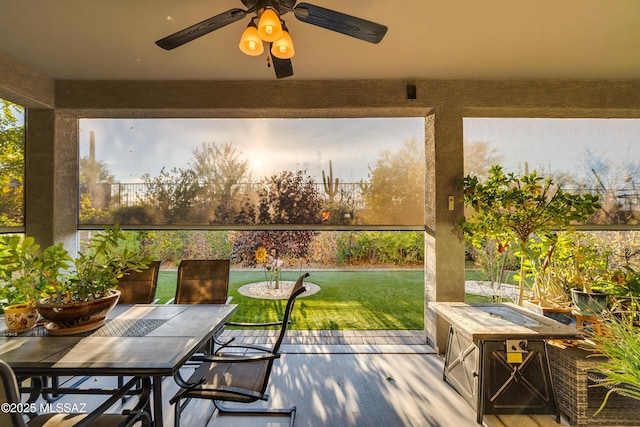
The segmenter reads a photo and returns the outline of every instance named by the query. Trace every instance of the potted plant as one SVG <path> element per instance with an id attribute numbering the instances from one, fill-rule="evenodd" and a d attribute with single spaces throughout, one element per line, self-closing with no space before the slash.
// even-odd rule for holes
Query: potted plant
<path id="1" fill-rule="evenodd" d="M 84 248 L 72 262 L 73 268 L 65 279 L 50 284 L 44 292 L 48 295 L 37 302 L 38 311 L 42 317 L 51 322 L 48 328 L 51 333 L 65 334 L 95 329 L 103 324 L 107 314 L 117 303 L 120 293 L 116 289 L 119 278 L 131 271 L 140 271 L 148 266 L 151 258 L 140 255 L 137 251 L 131 250 L 124 245 L 124 233 L 117 225 L 112 228 L 105 227 L 103 231 L 95 234 L 85 243 Z"/>
<path id="2" fill-rule="evenodd" d="M 574 311 L 579 314 L 590 317 L 598 315 L 607 307 L 608 299 L 607 293 L 603 291 L 603 285 L 610 280 L 612 273 L 609 262 L 611 255 L 611 250 L 607 248 L 598 248 L 592 237 L 584 233 L 576 234 L 569 249 L 570 255 L 565 266 L 565 273 L 568 277 Z"/>
<path id="3" fill-rule="evenodd" d="M 570 261 L 568 250 L 572 243 L 572 232 L 553 232 L 534 236 L 529 243 L 530 255 L 524 261 L 527 274 L 533 281 L 531 292 L 527 299 L 522 302 L 524 307 L 565 324 L 570 324 L 575 320 L 572 314 L 569 281 L 566 264 Z"/>
<path id="4" fill-rule="evenodd" d="M 532 260 L 535 255 L 532 251 L 531 244 L 534 238 L 541 239 L 545 234 L 569 229 L 573 223 L 584 221 L 599 208 L 598 197 L 590 194 L 573 194 L 556 187 L 551 178 L 544 178 L 538 175 L 536 171 L 520 177 L 512 173 L 505 174 L 499 164 L 490 168 L 487 179 L 469 174 L 461 182 L 464 205 L 472 210 L 471 214 L 462 220 L 460 225 L 466 237 L 475 236 L 485 236 L 495 239 L 503 245 L 514 246 L 520 259 L 519 288 L 518 304 L 523 305 L 527 267 L 532 265 Z M 543 290 L 534 281 L 534 287 L 540 296 Z M 549 258 L 554 254 L 550 251 Z"/>
<path id="5" fill-rule="evenodd" d="M 40 251 L 40 247 L 32 237 L 23 238 L 17 235 L 2 235 L 0 239 L 0 292 L 4 313 L 4 319 L 9 332 L 23 332 L 34 327 L 39 317 L 36 306 L 36 301 L 40 298 L 47 287 L 58 281 L 62 273 L 69 265 L 70 257 L 61 244 L 48 247 L 44 251 Z"/>
<path id="6" fill-rule="evenodd" d="M 640 271 L 636 268 L 628 264 L 622 266 L 613 270 L 606 281 L 599 283 L 599 289 L 608 295 L 610 308 L 612 312 L 620 317 L 624 316 L 628 316 L 631 322 L 640 327 L 640 308 L 639 304 L 640 298 Z"/>

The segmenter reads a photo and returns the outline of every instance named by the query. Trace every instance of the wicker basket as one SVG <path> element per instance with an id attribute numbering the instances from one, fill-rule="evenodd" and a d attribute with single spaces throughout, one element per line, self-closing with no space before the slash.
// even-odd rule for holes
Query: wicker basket
<path id="1" fill-rule="evenodd" d="M 568 418 L 571 425 L 584 426 L 640 426 L 640 401 L 614 393 L 611 394 L 604 409 L 596 416 L 594 415 L 600 407 L 608 390 L 604 387 L 594 386 L 594 382 L 588 379 L 588 368 L 597 364 L 603 358 L 593 357 L 587 357 L 589 351 L 570 347 L 565 348 L 550 343 L 548 347 L 549 358 L 558 407 Z"/>

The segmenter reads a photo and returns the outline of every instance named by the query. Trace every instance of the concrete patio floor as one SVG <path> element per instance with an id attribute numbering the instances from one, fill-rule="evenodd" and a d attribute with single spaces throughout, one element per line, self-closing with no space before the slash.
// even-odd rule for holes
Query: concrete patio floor
<path id="1" fill-rule="evenodd" d="M 442 380 L 443 360 L 424 340 L 422 331 L 289 331 L 283 347 L 283 357 L 275 364 L 269 387 L 270 401 L 251 404 L 256 407 L 285 408 L 297 406 L 295 426 L 350 427 L 388 427 L 411 426 L 422 427 L 477 426 L 475 412 L 450 385 Z M 182 415 L 182 427 L 224 427 L 289 426 L 287 417 L 251 417 L 219 416 L 213 413 L 213 404 L 207 401 L 191 401 Z M 546 415 L 495 416 L 487 415 L 482 422 L 485 427 L 545 427 L 558 426 L 554 417 Z M 235 336 L 237 341 L 265 344 L 274 339 L 276 331 L 227 331 L 223 337 Z M 166 403 L 178 388 L 171 377 L 163 381 L 163 397 Z M 173 407 L 167 403 L 164 409 L 164 426 L 174 426 Z M 110 382 L 113 378 L 91 379 L 93 386 Z M 63 396 L 62 401 L 80 401 L 85 396 Z M 188 376 L 190 368 L 184 368 L 184 375 Z"/>

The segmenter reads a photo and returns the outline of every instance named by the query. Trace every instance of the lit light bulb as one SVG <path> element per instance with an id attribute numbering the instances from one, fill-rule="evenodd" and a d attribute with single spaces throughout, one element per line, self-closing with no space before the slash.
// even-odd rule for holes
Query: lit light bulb
<path id="1" fill-rule="evenodd" d="M 252 21 L 247 27 L 243 33 L 240 40 L 239 47 L 242 52 L 250 56 L 258 56 L 262 54 L 264 50 L 263 42 L 259 35 L 255 25 Z"/>
<path id="2" fill-rule="evenodd" d="M 266 8 L 262 13 L 259 20 L 258 27 L 258 32 L 262 40 L 269 42 L 273 42 L 279 39 L 282 35 L 282 28 L 279 17 L 275 10 L 271 8 Z"/>
<path id="3" fill-rule="evenodd" d="M 289 33 L 285 27 L 282 32 L 282 37 L 277 40 L 272 44 L 271 51 L 272 55 L 278 58 L 283 59 L 288 59 L 292 58 L 295 54 L 293 43 Z"/>

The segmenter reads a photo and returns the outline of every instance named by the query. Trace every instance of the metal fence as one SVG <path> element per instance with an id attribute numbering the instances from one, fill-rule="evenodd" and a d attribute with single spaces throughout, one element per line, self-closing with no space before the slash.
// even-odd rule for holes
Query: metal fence
<path id="1" fill-rule="evenodd" d="M 102 197 L 94 197 L 94 207 L 115 210 L 126 207 L 143 205 L 150 202 L 149 197 L 150 192 L 149 187 L 146 183 L 109 183 L 100 185 L 104 187 L 100 192 L 105 195 Z M 348 206 L 351 210 L 360 210 L 366 207 L 360 183 L 340 183 L 332 199 L 340 205 Z M 240 194 L 246 194 L 259 191 L 260 183 L 244 183 L 242 184 L 237 184 L 234 189 Z M 316 183 L 316 190 L 325 203 L 331 202 L 331 196 L 326 192 L 323 183 Z M 176 187 L 178 184 L 168 184 L 167 187 Z"/>
<path id="2" fill-rule="evenodd" d="M 640 191 L 633 188 L 611 189 L 596 188 L 590 189 L 583 188 L 577 189 L 570 189 L 566 188 L 563 190 L 575 193 L 587 193 L 598 196 L 602 209 L 589 220 L 590 224 L 640 224 Z M 103 183 L 95 187 L 92 192 L 93 207 L 115 211 L 122 208 L 144 205 L 151 203 L 149 186 L 145 183 Z M 316 190 L 327 206 L 332 204 L 347 212 L 361 211 L 367 207 L 364 197 L 361 183 L 340 183 L 335 193 L 331 195 L 326 192 L 323 183 L 316 183 Z M 234 190 L 241 194 L 255 194 L 260 188 L 261 183 L 245 183 L 236 185 Z M 177 184 L 167 184 L 168 190 L 172 187 L 177 187 Z M 81 192 L 89 193 L 88 189 L 81 189 Z"/>

